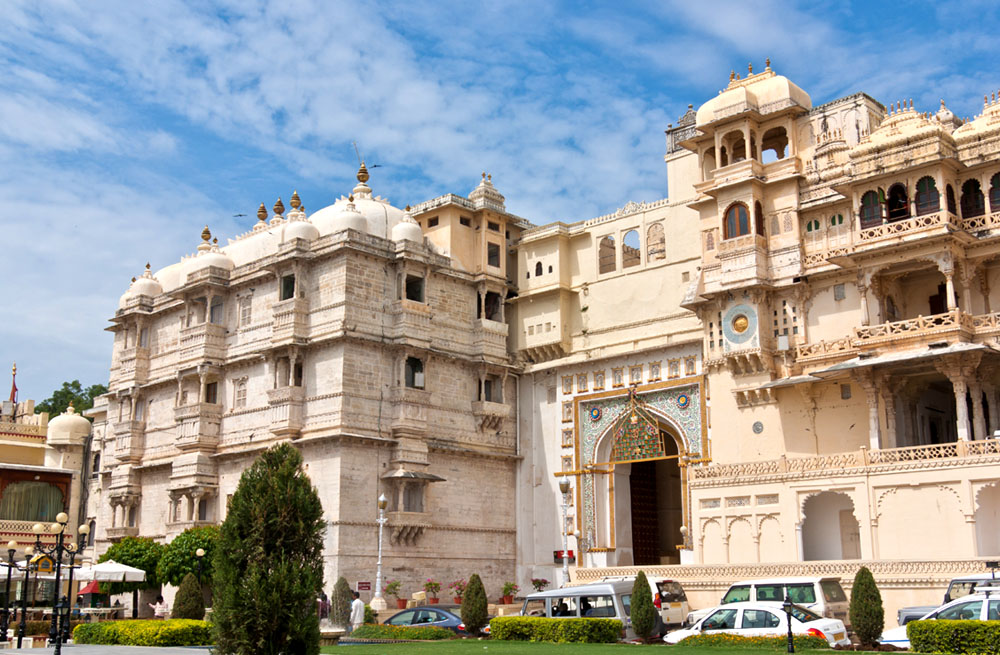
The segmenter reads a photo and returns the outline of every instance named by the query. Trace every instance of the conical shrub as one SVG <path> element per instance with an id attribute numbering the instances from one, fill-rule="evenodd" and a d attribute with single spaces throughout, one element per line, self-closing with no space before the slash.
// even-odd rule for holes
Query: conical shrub
<path id="1" fill-rule="evenodd" d="M 202 620 L 205 614 L 205 607 L 201 587 L 195 575 L 187 573 L 183 579 L 174 600 L 173 610 L 171 614 L 172 618 Z"/>
<path id="2" fill-rule="evenodd" d="M 647 641 L 653 633 L 657 625 L 657 615 L 653 600 L 650 586 L 644 572 L 640 570 L 637 575 L 633 585 L 631 600 L 631 614 L 632 628 L 638 637 Z"/>
<path id="3" fill-rule="evenodd" d="M 347 626 L 350 620 L 351 608 L 351 604 L 353 599 L 349 583 L 343 576 L 340 576 L 337 581 L 334 587 L 331 602 L 331 620 L 334 625 L 341 626 Z"/>
<path id="4" fill-rule="evenodd" d="M 862 566 L 856 574 L 851 592 L 849 615 L 851 626 L 862 646 L 870 647 L 875 644 L 877 639 L 881 636 L 884 628 L 884 609 L 880 593 L 876 585 L 872 574 L 867 567 Z"/>
<path id="5" fill-rule="evenodd" d="M 461 607 L 461 618 L 465 626 L 466 631 L 472 635 L 478 635 L 480 631 L 488 622 L 488 603 L 484 587 L 478 574 L 472 574 L 463 596 Z"/>

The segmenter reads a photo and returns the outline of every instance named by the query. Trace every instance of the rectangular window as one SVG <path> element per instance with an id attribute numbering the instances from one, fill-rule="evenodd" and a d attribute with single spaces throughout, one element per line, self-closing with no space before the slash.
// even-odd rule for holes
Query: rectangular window
<path id="1" fill-rule="evenodd" d="M 500 232 L 500 227 L 498 223 L 488 221 L 487 223 L 487 227 L 490 231 L 499 232 Z"/>
<path id="2" fill-rule="evenodd" d="M 572 429 L 564 429 L 562 432 L 562 447 L 566 448 L 574 446 L 574 437 Z"/>
<path id="3" fill-rule="evenodd" d="M 252 321 L 252 304 L 250 296 L 245 296 L 239 300 L 239 325 L 242 327 L 249 326 Z"/>
<path id="4" fill-rule="evenodd" d="M 840 384 L 841 399 L 847 400 L 852 398 L 852 390 L 850 384 Z"/>
<path id="5" fill-rule="evenodd" d="M 572 401 L 564 401 L 562 404 L 562 422 L 572 422 L 573 418 L 573 405 Z"/>
<path id="6" fill-rule="evenodd" d="M 407 357 L 405 364 L 404 381 L 406 387 L 420 389 L 424 389 L 424 368 L 422 360 L 415 357 Z"/>
<path id="7" fill-rule="evenodd" d="M 593 386 L 594 390 L 603 390 L 605 385 L 605 371 L 594 371 L 594 382 Z"/>
<path id="8" fill-rule="evenodd" d="M 846 296 L 845 285 L 842 283 L 834 285 L 834 299 L 839 301 L 840 300 L 844 300 Z"/>
<path id="9" fill-rule="evenodd" d="M 582 392 L 588 389 L 588 374 L 579 374 L 577 377 L 577 387 L 578 391 Z"/>
<path id="10" fill-rule="evenodd" d="M 643 366 L 631 366 L 629 372 L 630 384 L 642 383 Z"/>
<path id="11" fill-rule="evenodd" d="M 219 297 L 214 297 L 212 301 L 209 313 L 209 322 L 213 324 L 219 325 L 224 322 L 224 300 Z"/>
<path id="12" fill-rule="evenodd" d="M 467 217 L 462 216 L 464 217 L 460 217 L 460 224 L 463 226 L 467 227 L 471 227 L 471 218 Z"/>
<path id="13" fill-rule="evenodd" d="M 238 409 L 246 407 L 247 391 L 247 384 L 245 381 L 241 381 L 236 384 L 234 403 L 234 407 Z"/>
<path id="14" fill-rule="evenodd" d="M 211 382 L 206 385 L 205 390 L 205 397 L 204 402 L 211 404 L 216 404 L 218 396 L 218 382 Z"/>
<path id="15" fill-rule="evenodd" d="M 624 386 L 624 376 L 622 368 L 612 368 L 612 387 L 620 387 Z"/>
<path id="16" fill-rule="evenodd" d="M 139 347 L 148 348 L 149 336 L 149 329 L 144 327 L 139 332 Z"/>
<path id="17" fill-rule="evenodd" d="M 439 222 L 439 218 L 437 217 L 432 217 L 427 220 L 427 227 L 429 228 L 438 226 Z"/>
<path id="18" fill-rule="evenodd" d="M 657 381 L 661 379 L 661 362 L 651 362 L 650 365 L 650 381 Z"/>
<path id="19" fill-rule="evenodd" d="M 143 421 L 145 417 L 145 403 L 141 400 L 137 400 L 135 403 L 134 421 Z"/>
<path id="20" fill-rule="evenodd" d="M 562 376 L 562 393 L 567 395 L 572 394 L 573 390 L 573 376 Z"/>
<path id="21" fill-rule="evenodd" d="M 405 288 L 406 299 L 418 302 L 424 302 L 424 278 L 412 275 L 406 275 Z"/>
<path id="22" fill-rule="evenodd" d="M 280 300 L 285 300 L 293 298 L 295 293 L 295 277 L 294 273 L 289 275 L 286 275 L 281 278 L 280 291 Z"/>
<path id="23" fill-rule="evenodd" d="M 487 243 L 487 263 L 489 267 L 500 268 L 500 245 L 493 243 Z"/>

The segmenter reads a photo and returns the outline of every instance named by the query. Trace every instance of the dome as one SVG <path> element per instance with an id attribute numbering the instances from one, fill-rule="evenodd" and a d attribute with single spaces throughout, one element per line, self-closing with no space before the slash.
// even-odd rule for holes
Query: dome
<path id="1" fill-rule="evenodd" d="M 733 75 L 726 90 L 700 107 L 696 115 L 696 125 L 700 127 L 720 119 L 730 117 L 748 110 L 752 110 L 767 114 L 784 109 L 790 106 L 798 106 L 806 110 L 812 109 L 811 100 L 807 93 L 785 77 L 774 73 L 769 64 L 765 71 L 756 75 L 751 73 L 745 79 L 738 79 Z"/>
<path id="2" fill-rule="evenodd" d="M 138 278 L 133 278 L 129 288 L 120 298 L 119 303 L 119 308 L 124 309 L 130 300 L 137 297 L 142 296 L 153 298 L 163 293 L 163 288 L 157 279 L 152 275 L 149 263 L 147 263 L 146 268 L 142 276 Z"/>
<path id="3" fill-rule="evenodd" d="M 409 212 L 408 206 L 400 222 L 395 225 L 392 229 L 392 240 L 398 243 L 407 240 L 412 241 L 419 244 L 423 243 L 424 236 L 419 224 L 414 220 Z"/>
<path id="4" fill-rule="evenodd" d="M 349 227 L 376 236 L 387 239 L 391 238 L 393 228 L 403 219 L 403 210 L 392 206 L 386 199 L 372 195 L 372 190 L 366 183 L 370 176 L 363 162 L 357 174 L 359 184 L 353 188 L 352 197 L 341 197 L 332 205 L 319 210 L 309 218 L 319 230 L 321 235 L 340 231 Z M 357 220 L 358 215 L 363 219 L 363 223 Z M 347 216 L 341 214 L 351 214 Z"/>
<path id="5" fill-rule="evenodd" d="M 299 220 L 293 220 L 286 227 L 284 233 L 284 240 L 286 241 L 297 238 L 303 239 L 311 241 L 319 236 L 319 230 L 311 223 L 303 218 Z"/>
<path id="6" fill-rule="evenodd" d="M 235 267 L 233 260 L 219 249 L 217 243 L 211 243 L 211 233 L 207 225 L 201 234 L 203 242 L 197 248 L 197 254 L 185 260 L 185 273 L 188 277 L 193 273 L 208 267 L 215 267 L 230 271 Z"/>
<path id="7" fill-rule="evenodd" d="M 71 404 L 64 413 L 48 422 L 47 433 L 47 443 L 51 445 L 82 445 L 85 438 L 91 433 L 91 422 L 77 412 Z"/>

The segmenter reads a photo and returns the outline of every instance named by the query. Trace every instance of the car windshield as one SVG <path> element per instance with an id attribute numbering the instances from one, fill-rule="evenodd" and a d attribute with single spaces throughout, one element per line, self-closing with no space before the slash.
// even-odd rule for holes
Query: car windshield
<path id="1" fill-rule="evenodd" d="M 657 584 L 662 602 L 681 602 L 686 600 L 686 596 L 684 591 L 680 584 L 675 581 L 664 581 Z"/>
<path id="2" fill-rule="evenodd" d="M 730 588 L 722 600 L 723 605 L 734 602 L 741 602 L 750 600 L 749 596 L 750 594 L 750 586 L 735 586 Z"/>
<path id="3" fill-rule="evenodd" d="M 845 593 L 839 582 L 835 580 L 823 580 L 820 583 L 826 602 L 843 602 L 847 601 Z"/>
<path id="4" fill-rule="evenodd" d="M 982 600 L 961 602 L 941 610 L 933 617 L 928 617 L 944 620 L 976 620 L 980 619 L 982 606 Z"/>
<path id="5" fill-rule="evenodd" d="M 800 622 L 804 623 L 821 619 L 822 617 L 809 609 L 796 605 L 792 605 L 791 609 L 791 613 L 794 618 Z"/>
<path id="6" fill-rule="evenodd" d="M 975 580 L 961 580 L 957 581 L 953 581 L 949 587 L 948 591 L 948 595 L 951 600 L 955 600 L 962 597 L 972 594 L 975 588 L 981 581 Z"/>

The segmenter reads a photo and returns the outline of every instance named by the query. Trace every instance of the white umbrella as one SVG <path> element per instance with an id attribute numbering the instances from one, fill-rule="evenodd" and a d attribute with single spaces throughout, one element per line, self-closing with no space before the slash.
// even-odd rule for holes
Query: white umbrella
<path id="1" fill-rule="evenodd" d="M 144 570 L 121 564 L 113 560 L 109 560 L 89 567 L 82 568 L 75 572 L 74 577 L 78 580 L 85 581 L 94 580 L 106 582 L 140 582 L 145 580 L 146 574 Z"/>

